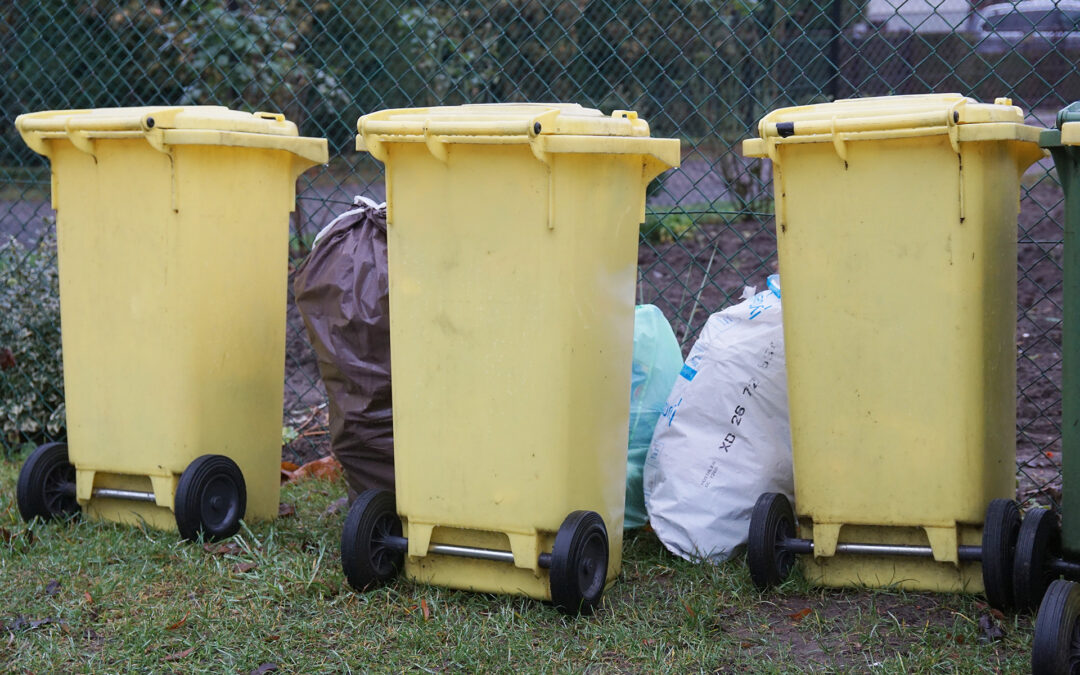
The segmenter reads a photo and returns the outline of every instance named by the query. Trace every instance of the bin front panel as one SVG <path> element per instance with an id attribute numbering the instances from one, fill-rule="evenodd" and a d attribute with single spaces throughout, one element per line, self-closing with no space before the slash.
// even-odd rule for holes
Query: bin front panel
<path id="1" fill-rule="evenodd" d="M 505 532 L 554 532 L 571 510 L 592 509 L 604 517 L 611 543 L 612 575 L 618 572 L 622 528 L 637 245 L 642 185 L 641 157 L 608 155 L 554 155 L 550 170 L 524 145 L 451 145 L 446 164 L 433 157 L 424 144 L 391 144 L 387 177 L 393 217 L 388 227 L 396 473 L 398 511 L 407 520 L 448 527 Z"/>
<path id="2" fill-rule="evenodd" d="M 293 206 L 294 174 L 292 156 L 281 151 L 207 146 L 176 146 L 168 155 L 137 139 L 96 141 L 94 158 L 62 140 L 51 141 L 55 175 L 66 397 L 70 455 L 77 468 L 102 472 L 96 481 L 109 481 L 107 474 L 177 475 L 196 457 L 209 453 L 228 455 L 241 466 L 248 488 L 247 518 L 276 517 L 278 500 L 287 263 L 288 215 Z M 124 502 L 122 511 L 157 507 Z"/>
<path id="3" fill-rule="evenodd" d="M 1080 186 L 1076 183 L 1080 177 L 1080 146 L 1061 144 L 1061 133 L 1055 129 L 1043 133 L 1041 144 L 1051 150 L 1059 180 L 1064 188 L 1065 200 L 1063 269 L 1064 305 L 1062 332 L 1062 452 L 1061 456 L 1063 485 L 1062 492 L 1061 545 L 1068 554 L 1080 556 L 1080 491 L 1074 486 L 1080 486 L 1080 457 L 1075 456 L 1080 450 L 1080 356 L 1080 333 L 1077 329 L 1077 321 L 1080 315 L 1080 240 Z M 1077 103 L 1059 112 L 1059 124 L 1070 123 Z"/>
<path id="4" fill-rule="evenodd" d="M 1017 160 L 1009 143 L 964 143 L 958 156 L 944 135 L 846 144 L 846 162 L 829 143 L 780 146 L 776 172 L 778 248 L 784 289 L 785 326 L 797 511 L 819 522 L 888 525 L 951 525 L 956 522 L 979 523 L 991 498 L 1012 496 L 1015 448 L 1015 349 L 1016 219 L 1018 208 Z"/>

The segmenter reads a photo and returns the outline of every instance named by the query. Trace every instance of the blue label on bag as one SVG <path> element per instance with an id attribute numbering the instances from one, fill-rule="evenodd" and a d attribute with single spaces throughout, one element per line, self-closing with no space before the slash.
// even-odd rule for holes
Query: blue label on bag
<path id="1" fill-rule="evenodd" d="M 689 381 L 692 381 L 696 375 L 698 371 L 690 366 L 685 364 L 680 371 L 681 376 Z"/>

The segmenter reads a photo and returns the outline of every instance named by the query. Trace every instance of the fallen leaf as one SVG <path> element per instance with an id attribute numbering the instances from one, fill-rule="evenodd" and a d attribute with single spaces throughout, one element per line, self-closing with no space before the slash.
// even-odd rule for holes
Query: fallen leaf
<path id="1" fill-rule="evenodd" d="M 958 644 L 964 644 L 964 636 L 962 635 L 956 634 L 958 635 L 953 636 L 954 641 Z"/>
<path id="2" fill-rule="evenodd" d="M 745 641 L 741 643 L 741 647 L 745 649 L 748 649 L 753 646 L 751 642 L 747 642 Z"/>
<path id="3" fill-rule="evenodd" d="M 0 527 L 0 541 L 6 543 L 10 543 L 14 541 L 14 537 L 10 531 L 5 528 Z"/>
<path id="4" fill-rule="evenodd" d="M 278 514 L 279 517 L 287 517 L 295 515 L 296 511 L 295 506 L 291 504 L 285 503 L 279 503 L 279 507 Z"/>
<path id="5" fill-rule="evenodd" d="M 255 669 L 250 671 L 249 675 L 264 675 L 267 673 L 276 672 L 279 668 L 276 663 L 264 663 Z"/>
<path id="6" fill-rule="evenodd" d="M 237 555 L 242 551 L 241 547 L 235 541 L 229 541 L 224 543 L 216 544 L 208 543 L 204 544 L 204 550 L 209 553 L 215 555 L 228 555 L 226 554 Z"/>
<path id="7" fill-rule="evenodd" d="M 91 595 L 88 591 L 84 591 L 84 598 L 86 603 L 88 604 L 92 604 L 93 600 Z"/>
<path id="8" fill-rule="evenodd" d="M 176 661 L 184 658 L 194 652 L 195 647 L 189 647 L 187 649 L 169 654 L 162 658 L 165 661 Z"/>
<path id="9" fill-rule="evenodd" d="M 999 610 L 994 608 L 989 608 L 989 612 L 995 619 L 999 620 L 1004 620 L 1005 616 L 1003 612 Z"/>
<path id="10" fill-rule="evenodd" d="M 650 647 L 654 645 L 655 645 L 656 641 L 650 638 L 646 638 L 642 640 L 642 644 L 645 646 Z"/>
<path id="11" fill-rule="evenodd" d="M 694 617 L 696 617 L 696 613 L 684 600 L 682 603 L 684 607 L 689 614 Z"/>
<path id="12" fill-rule="evenodd" d="M 323 458 L 306 463 L 295 470 L 286 472 L 282 471 L 283 475 L 288 474 L 287 482 L 293 483 L 305 478 L 312 478 L 328 480 L 337 480 L 342 474 L 342 465 L 332 456 L 328 456 Z"/>
<path id="13" fill-rule="evenodd" d="M 797 612 L 788 615 L 791 620 L 796 623 L 800 622 L 809 615 L 810 615 L 812 610 L 809 608 L 805 608 Z"/>
<path id="14" fill-rule="evenodd" d="M 16 363 L 13 353 L 8 348 L 0 349 L 0 371 L 15 367 Z"/>
<path id="15" fill-rule="evenodd" d="M 330 516 L 348 508 L 348 497 L 341 497 L 330 504 L 324 512 L 323 516 Z"/>
<path id="16" fill-rule="evenodd" d="M 424 621 L 428 621 L 430 618 L 430 611 L 425 599 L 421 599 L 421 608 L 424 620 Z"/>
<path id="17" fill-rule="evenodd" d="M 26 630 L 32 630 L 58 622 L 55 618 L 48 617 L 41 619 L 28 619 L 23 616 L 17 616 L 14 621 L 8 629 L 9 631 Z"/>
<path id="18" fill-rule="evenodd" d="M 264 640 L 268 642 L 272 642 L 276 641 L 280 639 L 280 635 L 274 634 L 265 637 Z"/>
<path id="19" fill-rule="evenodd" d="M 182 618 L 166 627 L 166 630 L 175 630 L 179 628 L 186 623 L 186 621 L 191 613 L 188 610 Z"/>
<path id="20" fill-rule="evenodd" d="M 244 562 L 239 562 L 234 565 L 233 570 L 234 572 L 239 574 L 246 573 L 254 569 L 258 566 L 257 563 L 253 562 L 246 561 Z"/>
<path id="21" fill-rule="evenodd" d="M 1003 639 L 1005 635 L 1004 631 L 998 622 L 989 614 L 982 614 L 979 619 L 979 624 L 980 632 L 978 640 L 984 644 L 989 644 Z"/>
<path id="22" fill-rule="evenodd" d="M 293 472 L 299 469 L 299 465 L 288 461 L 282 461 L 280 469 L 280 482 L 285 483 L 289 481 Z"/>
<path id="23" fill-rule="evenodd" d="M 45 589 L 45 593 L 49 596 L 53 596 L 57 595 L 60 591 L 60 584 L 57 580 L 53 579 L 48 582 Z"/>

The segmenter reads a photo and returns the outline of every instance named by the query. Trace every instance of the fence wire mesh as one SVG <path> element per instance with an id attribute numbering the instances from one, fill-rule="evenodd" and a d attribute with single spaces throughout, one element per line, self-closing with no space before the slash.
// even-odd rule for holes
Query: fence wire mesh
<path id="1" fill-rule="evenodd" d="M 683 165 L 651 186 L 639 254 L 638 302 L 658 304 L 688 346 L 710 315 L 741 295 L 744 284 L 760 286 L 776 266 L 769 164 L 741 158 L 738 145 L 771 108 L 856 96 L 955 91 L 986 101 L 1006 95 L 1030 114 L 1030 122 L 1052 127 L 1057 108 L 1080 97 L 1080 12 L 1071 3 L 1034 0 L 999 6 L 977 0 L 499 0 L 355 3 L 342 0 L 247 1 L 151 0 L 40 0 L 0 5 L 0 340 L 0 441 L 6 454 L 64 435 L 54 221 L 49 202 L 49 165 L 25 146 L 11 124 L 18 113 L 50 109 L 171 104 L 219 104 L 239 109 L 283 111 L 307 135 L 328 137 L 333 160 L 301 178 L 289 252 L 295 262 L 303 258 L 316 232 L 359 194 L 383 198 L 382 166 L 351 148 L 357 116 L 380 108 L 513 101 L 570 101 L 602 109 L 634 109 L 651 122 L 653 133 L 683 139 Z M 1019 232 L 1018 409 L 1018 491 L 1021 498 L 1056 503 L 1060 495 L 1062 189 L 1048 161 L 1025 175 Z M 327 452 L 324 395 L 301 322 L 290 300 L 283 442 L 287 455 L 302 460 Z"/>

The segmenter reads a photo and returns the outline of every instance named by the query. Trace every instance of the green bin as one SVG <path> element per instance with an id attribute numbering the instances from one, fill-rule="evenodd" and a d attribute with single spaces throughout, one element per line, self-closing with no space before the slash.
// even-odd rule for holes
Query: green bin
<path id="1" fill-rule="evenodd" d="M 1061 457 L 1063 481 L 1060 530 L 1054 513 L 1040 509 L 1031 510 L 1025 518 L 1018 539 L 1014 567 L 1014 589 L 1020 608 L 1039 606 L 1033 642 L 1032 669 L 1035 674 L 1065 672 L 1080 659 L 1080 643 L 1073 636 L 1080 634 L 1080 585 L 1072 582 L 1080 579 L 1080 454 L 1080 375 L 1080 288 L 1080 204 L 1080 104 L 1079 100 L 1058 112 L 1056 128 L 1043 130 L 1039 144 L 1051 152 L 1065 197 L 1063 274 L 1062 381 Z M 1057 579 L 1062 576 L 1073 581 Z"/>

